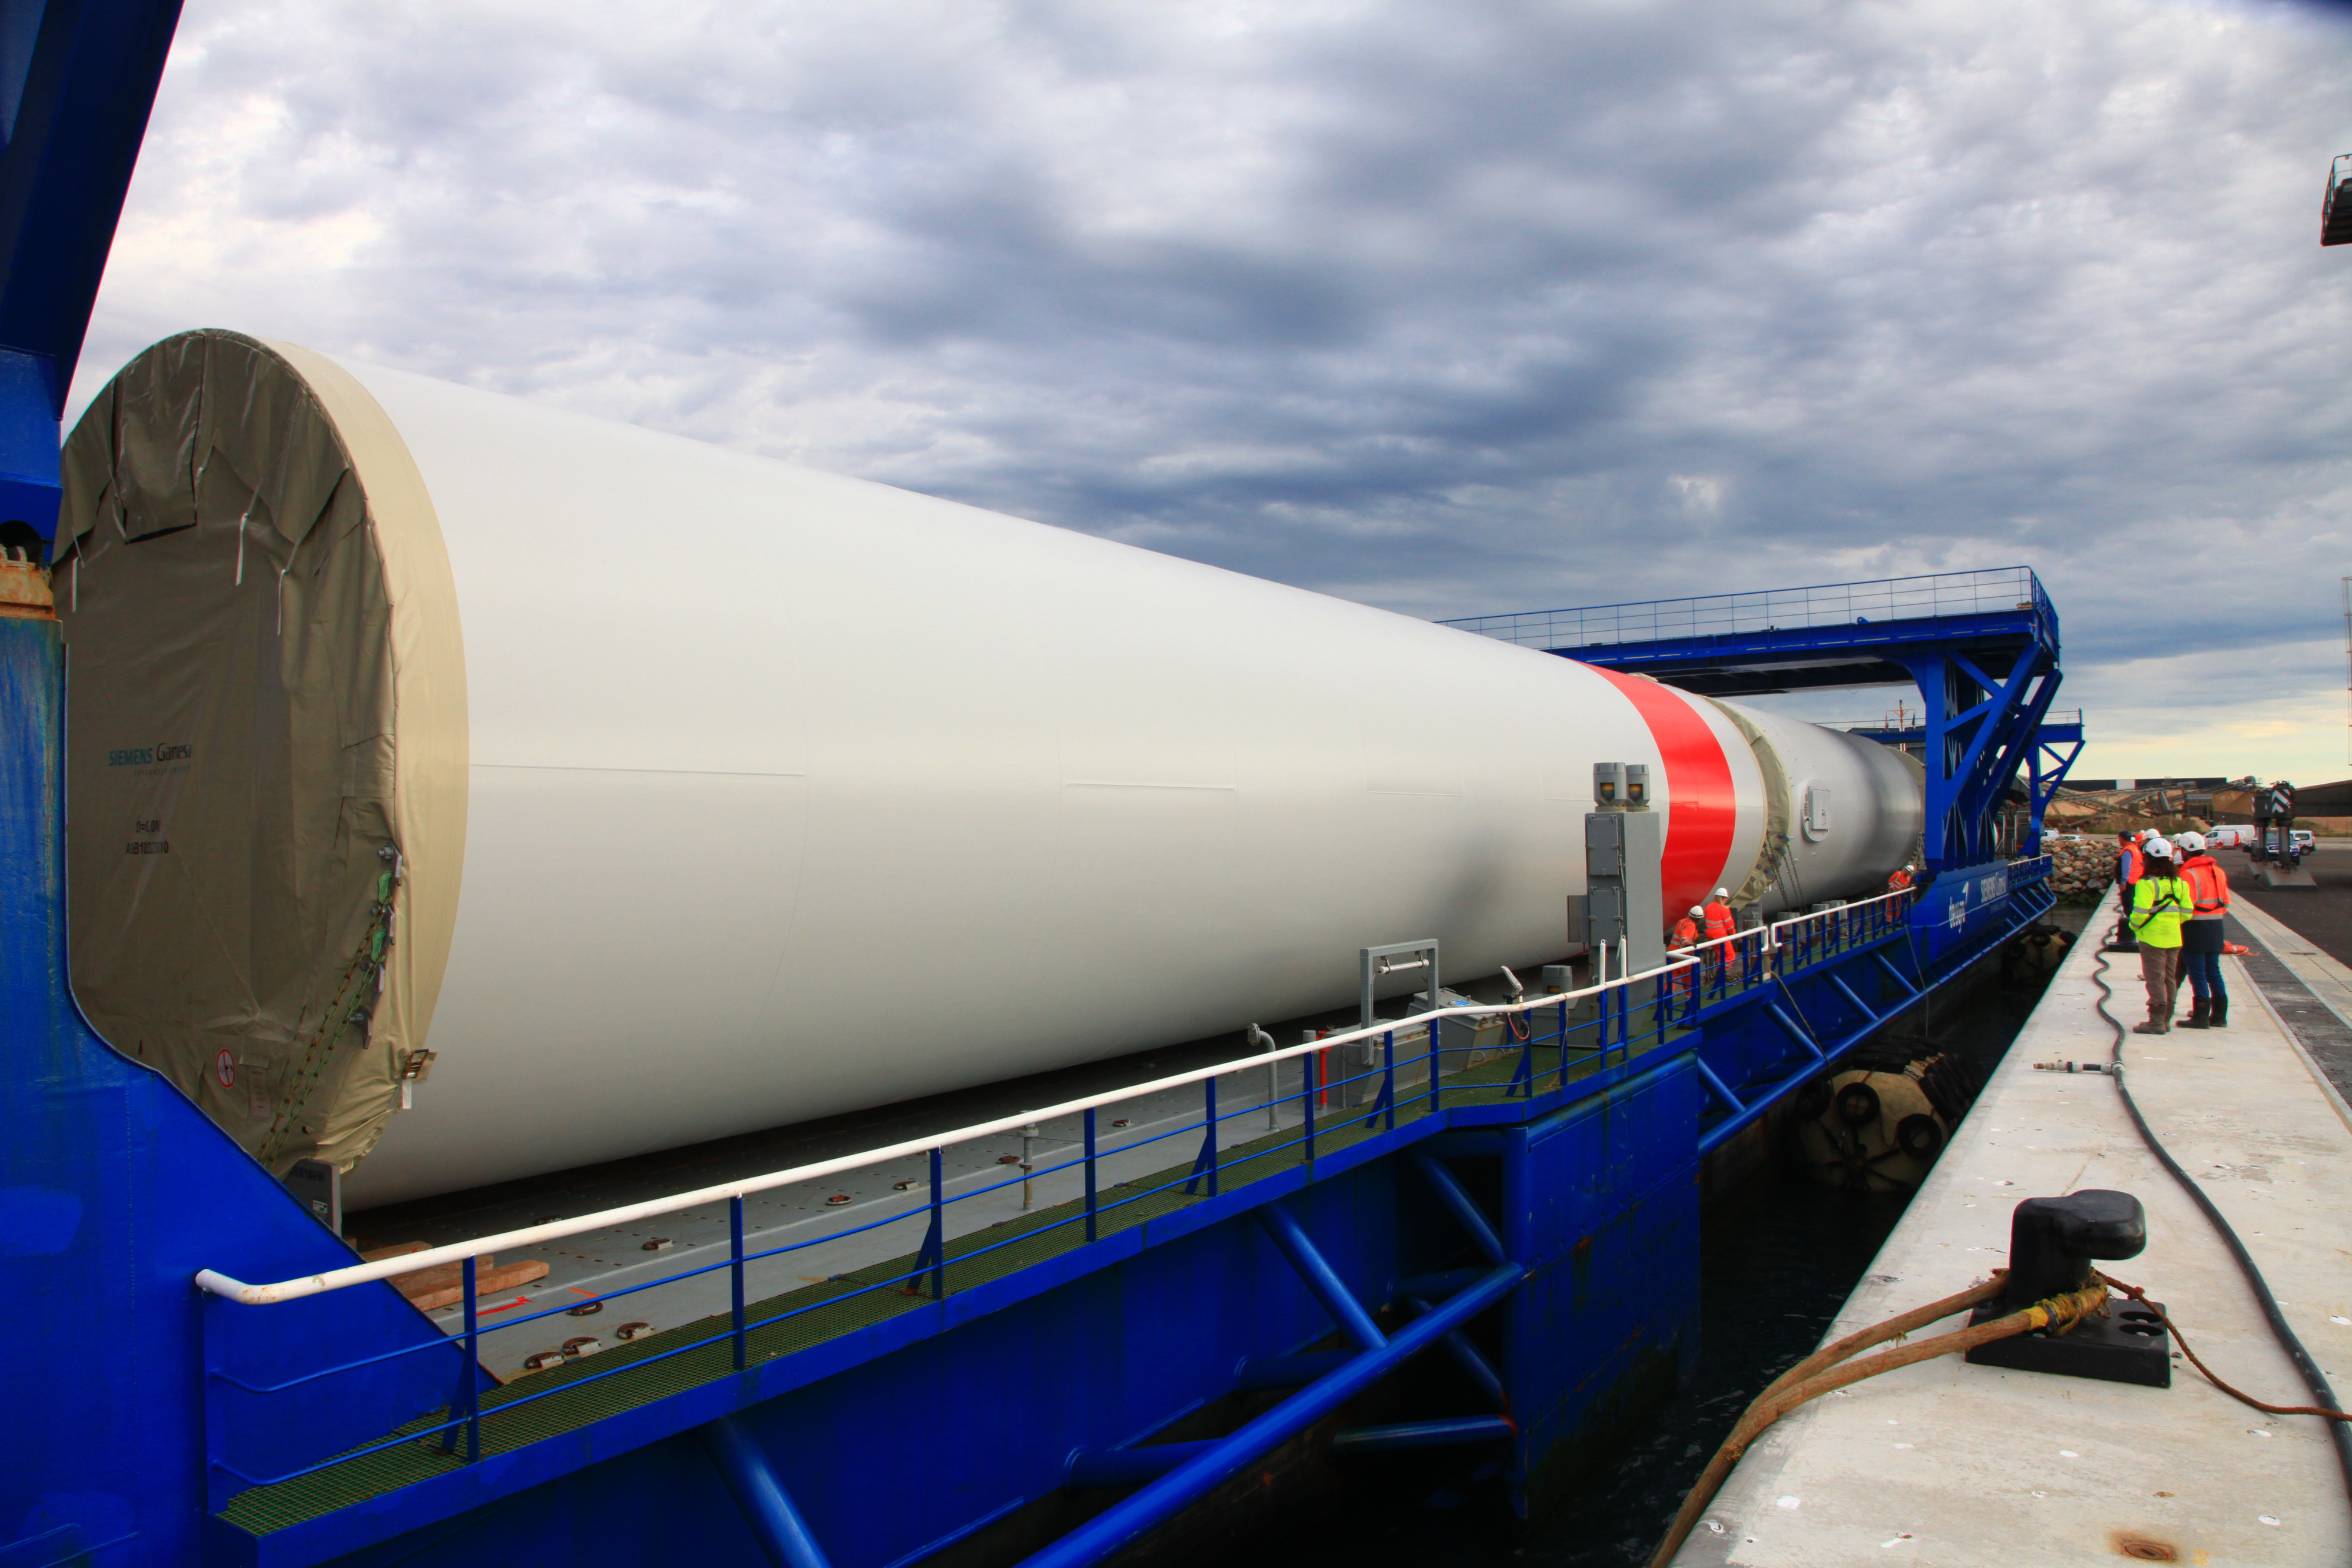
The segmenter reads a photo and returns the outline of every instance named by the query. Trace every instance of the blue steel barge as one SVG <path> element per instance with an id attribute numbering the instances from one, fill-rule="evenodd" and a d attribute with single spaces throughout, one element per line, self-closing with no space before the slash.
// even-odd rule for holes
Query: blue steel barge
<path id="1" fill-rule="evenodd" d="M 878 1263 L 761 1299 L 741 1283 L 766 1259 L 741 1240 L 695 1270 L 737 1282 L 726 1311 L 501 1385 L 479 1371 L 480 1342 L 526 1326 L 468 1313 L 454 1337 L 411 1305 L 177 1092 L 85 1028 L 61 980 L 60 642 L 54 621 L 0 621 L 0 701 L 5 701 L 5 1016 L 14 1061 L 3 1101 L 10 1297 L 35 1346 L 16 1384 L 43 1419 L 5 1467 L 7 1562 L 296 1563 L 490 1561 L 553 1547 L 580 1561 L 907 1564 L 961 1544 L 971 1557 L 1070 1565 L 1104 1560 L 1201 1500 L 1260 1485 L 1269 1453 L 1305 1433 L 1335 1454 L 1482 1444 L 1521 1500 L 1572 1473 L 1572 1457 L 1670 1385 L 1695 1351 L 1700 1169 L 1824 1066 L 1965 972 L 2048 905 L 2045 861 L 2032 855 L 1944 872 L 1929 888 L 1748 931 L 1670 974 L 1486 1010 L 1511 1019 L 1512 1047 L 1480 1064 L 1447 1049 L 1435 1022 L 1383 1028 L 1371 1070 L 1335 1082 L 1307 1071 L 1270 1133 L 1252 1108 L 1219 1111 L 1215 1087 L 1281 1056 L 1318 1062 L 1328 1045 L 1302 1046 L 965 1130 L 931 1148 L 1050 1117 L 1078 1117 L 1093 1134 L 1037 1175 L 1076 1182 L 1083 1195 L 1001 1226 L 963 1227 L 943 1184 L 893 1218 L 906 1249 Z M 1140 1149 L 1106 1125 L 1119 1104 L 1195 1082 L 1198 1113 Z M 1414 1382 L 1424 1406 L 1360 1415 L 1389 1374 L 1432 1350 L 1452 1369 Z M 647 1214 L 740 1201 L 759 1182 L 644 1206 Z M 908 1153 L 892 1148 L 772 1178 L 800 1181 Z M 534 1242 L 610 1219 L 593 1216 L 541 1228 Z M 956 1444 L 916 1441 L 925 1430 L 985 1435 Z M 479 1254 L 513 1242 L 494 1236 L 447 1251 Z"/>
<path id="2" fill-rule="evenodd" d="M 598 1303 L 499 1316 L 478 1303 L 478 1257 L 621 1221 L 591 1215 L 441 1249 L 466 1302 L 454 1332 L 409 1303 L 385 1277 L 418 1259 L 368 1264 L 167 1082 L 110 1049 L 83 1021 L 64 978 L 61 634 L 30 591 L 0 612 L 0 1267 L 21 1352 L 9 1386 L 24 1414 L 0 1460 L 0 1565 L 701 1561 L 898 1568 L 926 1561 L 1079 1565 L 1132 1550 L 1200 1502 L 1246 1500 L 1295 1464 L 1443 1448 L 1485 1456 L 1525 1508 L 1679 1375 L 1696 1351 L 1700 1180 L 1708 1164 L 1755 1159 L 1772 1109 L 1864 1040 L 1964 976 L 2050 904 L 2037 810 L 2065 764 L 2046 717 L 2057 684 L 2057 618 L 2028 573 L 2012 601 L 1948 614 L 1939 601 L 1875 620 L 1853 608 L 1811 622 L 1542 644 L 1586 660 L 1729 691 L 1782 689 L 1831 643 L 1927 696 L 1928 887 L 1745 931 L 1693 958 L 1586 992 L 1448 1013 L 1503 1019 L 1501 1050 L 1456 1048 L 1435 1021 L 1380 1028 L 1366 1068 L 1327 1072 L 1328 1043 L 1287 1048 L 892 1148 L 633 1207 L 626 1220 L 708 1209 L 733 1221 L 717 1254 L 609 1295 L 616 1317 L 646 1291 L 711 1289 L 716 1310 L 503 1382 L 482 1370 L 492 1343 Z M 51 0 L 28 9 L 11 135 L 0 157 L 0 538 L 23 584 L 55 527 L 58 414 L 177 10 L 153 0 Z M 912 1156 L 932 1174 L 898 1210 L 772 1247 L 740 1223 L 746 1193 Z M 1050 1203 L 1002 1224 L 975 1218 L 989 1193 L 939 1179 L 946 1149 L 1047 1120 L 1082 1129 L 1040 1172 Z M 1134 1099 L 1181 1093 L 1194 1109 L 1143 1135 L 1113 1125 Z M 772 1289 L 779 1269 L 855 1244 L 869 1260 Z M 1297 1065 L 1271 1105 L 1217 1099 L 1284 1059 Z M 2005 845 L 1997 824 L 2021 767 L 2031 821 Z"/>

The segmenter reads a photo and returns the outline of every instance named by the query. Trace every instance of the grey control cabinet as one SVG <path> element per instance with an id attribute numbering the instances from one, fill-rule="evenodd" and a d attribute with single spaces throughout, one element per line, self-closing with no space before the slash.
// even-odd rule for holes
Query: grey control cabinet
<path id="1" fill-rule="evenodd" d="M 1663 813 L 1645 810 L 1613 810 L 1591 812 L 1585 817 L 1587 893 L 1585 909 L 1586 938 L 1594 952 L 1596 979 L 1602 977 L 1601 958 L 1606 954 L 1606 977 L 1655 969 L 1664 962 L 1664 925 L 1661 891 Z M 1625 967 L 1620 967 L 1621 940 Z"/>

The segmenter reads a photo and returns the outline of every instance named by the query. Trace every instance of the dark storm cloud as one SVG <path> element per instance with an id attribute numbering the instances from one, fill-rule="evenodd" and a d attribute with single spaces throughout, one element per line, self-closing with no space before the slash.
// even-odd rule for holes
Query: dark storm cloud
<path id="1" fill-rule="evenodd" d="M 97 324 L 81 393 L 148 337 L 200 321 L 239 327 L 905 485 L 1412 612 L 1437 615 L 2027 562 L 2045 572 L 2066 616 L 2073 685 L 2125 710 L 2158 678 L 2171 706 L 2322 693 L 2345 561 L 2347 256 L 2316 247 L 2315 205 L 2328 154 L 2352 143 L 2352 41 L 2319 13 L 2108 0 L 2048 5 L 913 4 L 642 9 L 553 6 L 289 7 L 192 0 Z"/>

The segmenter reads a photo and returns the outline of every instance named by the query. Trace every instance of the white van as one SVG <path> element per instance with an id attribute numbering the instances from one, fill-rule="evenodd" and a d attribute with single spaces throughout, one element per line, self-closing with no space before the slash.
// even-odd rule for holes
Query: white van
<path id="1" fill-rule="evenodd" d="M 2205 834 L 2209 849 L 2248 849 L 2256 841 L 2255 830 L 2250 826 L 2239 824 L 2219 824 Z"/>

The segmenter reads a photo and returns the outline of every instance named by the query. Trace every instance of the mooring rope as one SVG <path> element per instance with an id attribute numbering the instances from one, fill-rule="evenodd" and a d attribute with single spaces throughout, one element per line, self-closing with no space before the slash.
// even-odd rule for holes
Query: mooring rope
<path id="1" fill-rule="evenodd" d="M 2279 1406 L 2262 1401 L 2231 1385 L 2211 1371 L 2189 1344 L 2183 1333 L 2161 1309 L 2147 1300 L 2145 1291 L 2101 1273 L 2100 1279 L 2114 1291 L 2134 1301 L 2149 1312 L 2170 1333 L 2185 1356 L 2216 1388 L 2252 1408 L 2274 1416 L 2310 1416 L 2342 1422 L 2352 1421 L 2352 1413 L 2321 1406 Z"/>
<path id="2" fill-rule="evenodd" d="M 2101 1278 L 2081 1290 L 2049 1297 L 2014 1312 L 1856 1362 L 1848 1361 L 1857 1352 L 2000 1296 L 2006 1285 L 2007 1270 L 1998 1270 L 1986 1282 L 1852 1334 L 1806 1358 L 1774 1380 L 1750 1405 L 1706 1467 L 1650 1561 L 1650 1568 L 1664 1568 L 1683 1545 L 1741 1456 L 1761 1434 L 1783 1416 L 1805 1403 L 1883 1373 L 1953 1354 L 1962 1354 L 1988 1343 L 2051 1327 L 2061 1333 L 2105 1305 L 2109 1291 Z"/>

